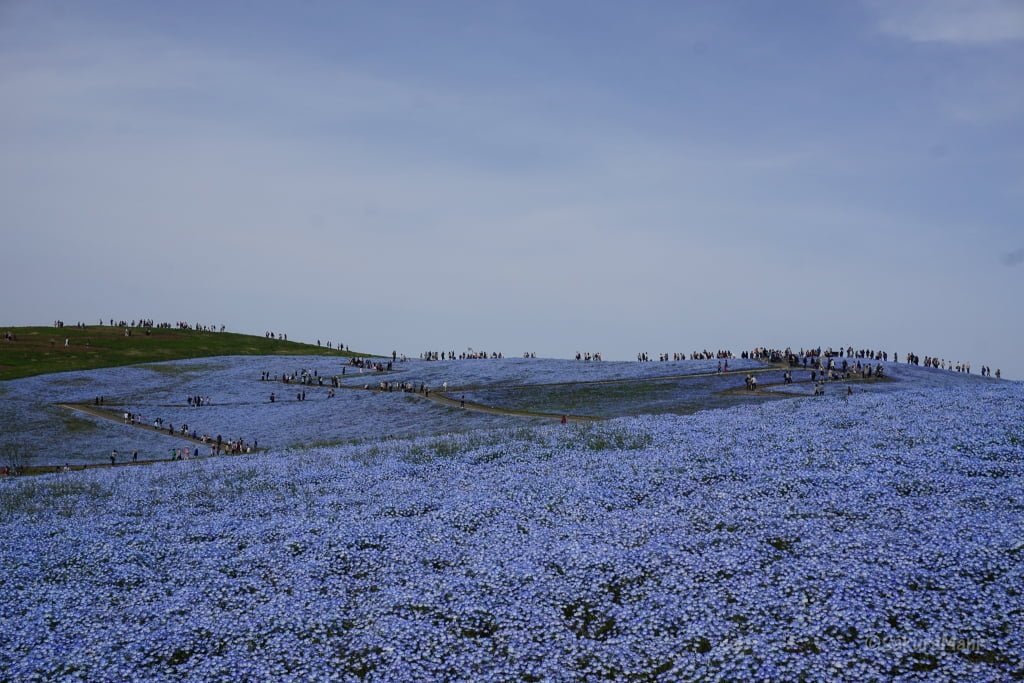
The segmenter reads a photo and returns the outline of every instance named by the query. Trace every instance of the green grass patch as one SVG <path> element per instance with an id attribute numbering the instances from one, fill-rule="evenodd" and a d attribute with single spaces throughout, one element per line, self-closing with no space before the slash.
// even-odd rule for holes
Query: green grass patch
<path id="1" fill-rule="evenodd" d="M 125 336 L 123 327 L 97 326 L 80 328 L 26 327 L 0 328 L 15 335 L 16 341 L 0 340 L 0 381 L 42 374 L 215 356 L 268 355 L 294 356 L 311 355 L 347 357 L 369 355 L 331 349 L 315 345 L 226 332 L 209 332 L 173 329 L 151 329 L 148 335 L 142 328 L 133 328 L 131 336 Z M 174 373 L 180 370 L 152 366 L 153 371 Z M 187 368 L 180 371 L 193 372 L 196 368 Z"/>
<path id="2" fill-rule="evenodd" d="M 611 382 L 598 384 L 570 383 L 562 385 L 528 385 L 497 389 L 495 393 L 495 403 L 503 407 L 536 412 L 582 414 L 592 410 L 594 406 L 607 404 L 624 405 L 633 405 L 667 397 L 674 388 L 673 383 L 629 380 L 618 383 Z M 486 391 L 481 393 L 483 402 L 488 403 Z"/>
<path id="3" fill-rule="evenodd" d="M 99 425 L 94 422 L 94 421 L 61 411 L 59 415 L 65 429 L 72 434 L 86 434 L 99 429 Z"/>
<path id="4" fill-rule="evenodd" d="M 641 450 L 652 445 L 654 436 L 645 431 L 636 431 L 625 428 L 614 428 L 601 425 L 581 425 L 562 436 L 568 446 L 575 448 L 581 447 L 593 451 L 624 450 Z"/>
<path id="5" fill-rule="evenodd" d="M 140 367 L 162 375 L 177 377 L 193 375 L 199 375 L 220 370 L 226 366 L 222 363 L 204 363 L 185 366 L 173 364 L 155 363 L 157 364 L 145 364 Z"/>
<path id="6" fill-rule="evenodd" d="M 308 443 L 306 442 L 300 442 L 292 444 L 291 448 L 296 449 L 306 449 L 329 448 L 343 445 L 346 441 L 339 439 L 320 439 Z"/>

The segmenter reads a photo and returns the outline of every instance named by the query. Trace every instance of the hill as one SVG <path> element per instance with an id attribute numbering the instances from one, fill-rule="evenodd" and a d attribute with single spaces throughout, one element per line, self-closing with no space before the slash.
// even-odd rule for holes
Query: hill
<path id="1" fill-rule="evenodd" d="M 228 355 L 36 375 L 0 383 L 0 464 L 52 467 L 107 464 L 114 450 L 122 454 L 119 465 L 137 450 L 140 461 L 165 460 L 183 446 L 209 454 L 203 435 L 245 440 L 265 450 L 298 449 L 357 441 L 444 435 L 485 428 L 526 426 L 561 419 L 588 421 L 656 413 L 687 414 L 714 408 L 814 398 L 815 386 L 808 371 L 793 372 L 791 385 L 783 382 L 784 368 L 737 359 L 727 372 L 717 372 L 717 361 L 685 361 L 658 363 L 582 362 L 552 359 L 399 361 L 390 372 L 358 367 L 320 347 L 318 355 Z M 1000 384 L 995 379 L 889 362 L 883 379 L 854 377 L 830 383 L 822 399 L 839 398 L 847 394 L 904 392 L 909 389 L 982 387 Z M 747 374 L 758 376 L 758 391 L 743 389 Z M 136 425 L 122 424 L 125 412 L 133 414 Z M 201 408 L 189 399 L 202 396 Z M 8 449 L 19 457 L 4 457 Z M 166 433 L 171 424 L 179 433 Z"/>
<path id="2" fill-rule="evenodd" d="M 315 345 L 236 333 L 170 328 L 126 328 L 132 333 L 126 336 L 125 327 L 97 325 L 81 327 L 21 327 L 5 328 L 0 346 L 0 381 L 58 372 L 121 366 L 142 363 L 220 356 L 282 355 L 287 356 L 311 355 L 349 357 L 369 355 L 329 349 Z"/>
<path id="3" fill-rule="evenodd" d="M 0 556 L 4 556 L 0 613 L 15 615 L 5 632 L 0 667 L 13 680 L 138 678 L 148 680 L 805 680 L 1021 680 L 1022 524 L 1022 385 L 959 381 L 946 372 L 947 387 L 802 398 L 687 415 L 647 416 L 587 424 L 529 427 L 287 452 L 14 479 L 0 484 Z"/>

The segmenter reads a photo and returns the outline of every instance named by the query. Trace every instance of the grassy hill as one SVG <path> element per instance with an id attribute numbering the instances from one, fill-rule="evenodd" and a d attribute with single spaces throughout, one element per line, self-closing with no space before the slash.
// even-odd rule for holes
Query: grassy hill
<path id="1" fill-rule="evenodd" d="M 203 357 L 227 355 L 321 355 L 345 357 L 368 355 L 329 349 L 314 345 L 227 332 L 209 332 L 175 329 L 131 329 L 131 336 L 125 336 L 124 327 L 96 325 L 83 327 L 22 327 L 0 328 L 0 334 L 12 333 L 16 340 L 0 339 L 0 381 L 48 373 Z"/>

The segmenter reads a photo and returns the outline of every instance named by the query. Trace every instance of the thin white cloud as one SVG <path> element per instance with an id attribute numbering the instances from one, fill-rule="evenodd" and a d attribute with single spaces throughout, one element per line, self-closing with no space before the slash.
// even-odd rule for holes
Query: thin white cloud
<path id="1" fill-rule="evenodd" d="M 917 42 L 930 42 L 969 46 L 994 44 L 1024 40 L 1024 3 L 1019 0 L 869 0 L 869 6 L 878 18 L 878 27 L 883 33 Z"/>

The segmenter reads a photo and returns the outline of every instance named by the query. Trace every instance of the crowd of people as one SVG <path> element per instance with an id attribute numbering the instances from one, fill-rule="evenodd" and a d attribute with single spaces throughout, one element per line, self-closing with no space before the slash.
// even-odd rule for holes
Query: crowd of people
<path id="1" fill-rule="evenodd" d="M 704 360 L 727 359 L 734 357 L 731 351 L 727 350 L 718 350 L 716 351 L 705 350 L 701 351 L 693 351 L 688 354 L 683 352 L 664 353 L 658 354 L 658 362 L 665 362 L 672 361 L 675 362 L 688 360 Z M 639 352 L 637 355 L 637 362 L 651 362 L 652 358 L 650 354 L 646 352 Z"/>
<path id="2" fill-rule="evenodd" d="M 185 321 L 155 323 L 154 319 L 144 318 L 128 320 L 104 319 L 100 318 L 97 322 L 99 326 L 123 327 L 127 330 L 136 329 L 152 330 L 157 329 L 174 329 L 210 332 L 225 331 L 226 325 L 210 325 L 199 323 L 189 323 Z M 53 322 L 53 327 L 60 329 L 68 326 L 65 321 L 56 318 Z M 84 329 L 86 324 L 80 321 L 74 324 L 75 328 Z M 128 331 L 125 336 L 131 336 Z"/>
<path id="3" fill-rule="evenodd" d="M 335 390 L 341 386 L 339 376 L 321 376 L 316 368 L 311 371 L 304 368 L 293 372 L 274 375 L 268 371 L 261 372 L 260 381 L 278 381 L 284 384 L 306 387 L 314 386 L 319 387 L 329 387 L 326 393 L 326 398 L 333 398 L 337 395 Z M 296 401 L 302 402 L 308 398 L 304 389 L 296 393 Z M 279 399 L 278 392 L 270 392 L 269 401 L 275 404 Z M 390 362 L 385 367 L 382 363 L 381 369 L 390 369 Z M 345 375 L 345 368 L 342 368 L 342 375 Z M 362 363 L 363 359 L 353 359 Z"/>
<path id="4" fill-rule="evenodd" d="M 602 356 L 601 352 L 585 352 L 583 353 L 577 352 L 575 358 L 578 361 L 582 361 L 587 362 L 594 361 L 598 362 L 602 361 Z"/>
<path id="5" fill-rule="evenodd" d="M 348 362 L 349 366 L 357 368 L 361 370 L 369 370 L 379 372 L 391 371 L 393 368 L 393 362 L 388 362 L 376 361 L 368 358 L 356 357 L 352 357 Z M 343 375 L 346 373 L 343 367 Z"/>
<path id="6" fill-rule="evenodd" d="M 777 364 L 787 363 L 790 368 L 802 368 L 810 371 L 810 381 L 815 384 L 815 395 L 823 395 L 825 382 L 857 378 L 864 379 L 886 377 L 885 363 L 891 361 L 897 363 L 901 360 L 898 353 L 866 348 L 858 349 L 848 346 L 835 349 L 828 347 L 814 347 L 803 349 L 758 347 L 740 353 L 738 358 Z M 929 356 L 922 358 L 912 352 L 904 356 L 904 363 L 970 374 L 972 365 L 968 362 L 955 362 Z M 704 360 L 719 359 L 717 373 L 729 371 L 728 359 L 737 358 L 730 350 L 721 349 L 716 351 L 696 351 L 689 354 L 689 360 Z M 656 359 L 661 362 L 686 360 L 688 355 L 681 353 L 661 353 Z M 981 372 L 982 376 L 1001 379 L 1001 370 L 982 365 Z M 748 374 L 745 383 L 748 390 L 757 391 L 756 375 Z M 647 352 L 639 352 L 637 356 L 637 362 L 649 362 L 653 359 Z M 783 374 L 783 383 L 793 384 L 793 372 L 789 370 Z M 580 360 L 582 355 L 577 352 L 576 359 Z"/>
<path id="7" fill-rule="evenodd" d="M 468 351 L 457 354 L 453 351 L 427 351 L 423 352 L 419 355 L 420 360 L 432 361 L 453 360 L 461 360 L 502 359 L 504 355 L 500 352 L 475 351 L 470 348 Z"/>
<path id="8" fill-rule="evenodd" d="M 164 329 L 172 329 L 187 330 L 207 332 L 224 332 L 226 328 L 225 325 L 208 325 L 201 323 L 189 323 L 185 321 L 178 321 L 174 323 L 167 322 L 155 323 L 153 319 L 143 318 L 128 321 L 124 320 L 115 321 L 112 317 L 108 322 L 111 327 L 117 326 L 125 328 Z M 55 321 L 55 326 L 59 327 L 63 327 L 63 321 Z M 99 325 L 102 326 L 105 324 L 104 319 L 100 318 Z M 78 322 L 78 326 L 84 327 L 84 324 Z"/>
<path id="9" fill-rule="evenodd" d="M 233 440 L 226 440 L 220 435 L 214 436 L 205 433 L 200 435 L 186 423 L 182 424 L 177 428 L 170 422 L 164 428 L 165 419 L 157 417 L 153 420 L 152 427 L 160 431 L 165 431 L 168 435 L 187 438 L 210 447 L 210 455 L 250 453 L 258 449 L 258 441 L 254 438 L 251 444 L 241 438 Z M 189 459 L 189 457 L 199 457 L 199 448 L 179 447 L 171 450 L 173 460 Z M 123 423 L 127 425 L 144 424 L 145 420 L 140 414 L 126 411 L 122 415 Z M 118 450 L 112 450 L 109 456 L 111 467 L 118 463 L 119 454 Z M 133 450 L 130 459 L 132 463 L 138 462 L 139 450 Z M 102 397 L 96 397 L 96 405 L 102 405 Z M 191 405 L 202 405 L 202 402 L 197 403 Z M 188 397 L 194 399 L 199 397 Z"/>
<path id="10" fill-rule="evenodd" d="M 731 351 L 725 350 L 712 351 L 706 350 L 701 351 L 694 351 L 688 354 L 682 352 L 664 353 L 658 354 L 657 362 L 676 362 L 688 360 L 704 360 L 729 359 L 734 357 Z M 652 362 L 652 356 L 646 352 L 639 352 L 637 355 L 637 362 Z"/>
<path id="11" fill-rule="evenodd" d="M 376 390 L 383 392 L 392 392 L 417 393 L 426 396 L 430 396 L 430 388 L 424 383 L 417 383 L 409 381 L 400 383 L 396 382 L 381 381 L 375 386 Z M 370 384 L 364 384 L 363 389 L 370 389 Z"/>
<path id="12" fill-rule="evenodd" d="M 815 347 L 793 351 L 790 347 L 783 350 L 759 347 L 749 352 L 744 352 L 740 357 L 776 363 L 787 362 L 792 366 L 815 367 L 819 370 L 830 370 L 829 360 L 844 359 L 844 372 L 848 360 L 865 361 L 874 361 L 873 370 L 867 370 L 859 361 L 856 372 L 861 373 L 871 372 L 877 376 L 882 362 L 900 363 L 900 354 L 896 352 L 890 353 L 886 351 L 864 348 L 859 350 L 850 346 L 838 349 Z M 971 363 L 966 361 L 955 362 L 932 356 L 921 357 L 911 352 L 904 355 L 904 363 L 920 366 L 971 374 Z M 983 365 L 981 375 L 987 377 L 993 375 L 991 368 Z M 995 372 L 996 378 L 1000 378 L 1001 374 L 998 368 Z M 830 369 L 835 369 L 833 363 Z"/>

